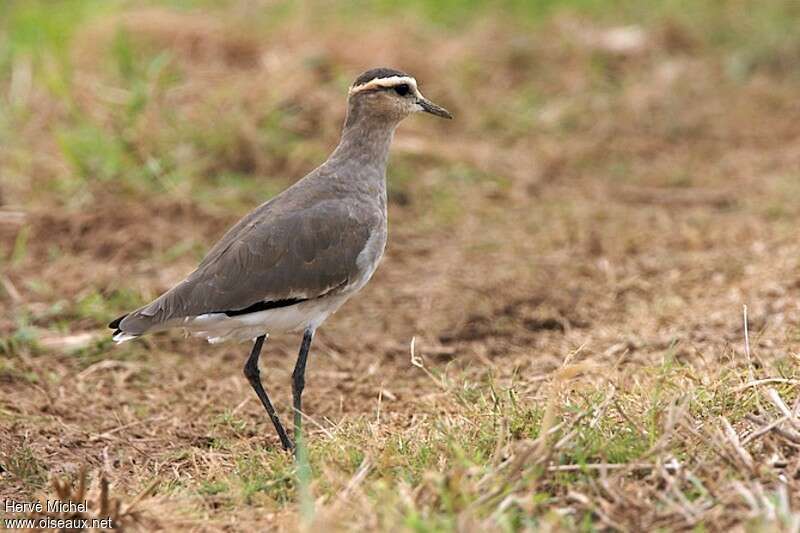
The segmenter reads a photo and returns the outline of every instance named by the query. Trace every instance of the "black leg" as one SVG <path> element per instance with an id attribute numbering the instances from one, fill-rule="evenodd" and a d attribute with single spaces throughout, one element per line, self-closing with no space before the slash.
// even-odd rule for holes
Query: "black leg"
<path id="1" fill-rule="evenodd" d="M 306 329 L 304 333 L 297 361 L 292 375 L 293 381 L 292 385 L 293 393 L 294 421 L 294 428 L 295 442 L 302 437 L 301 433 L 302 415 L 302 395 L 305 383 L 304 377 L 308 353 L 314 335 L 314 331 L 310 329 Z"/>
<path id="2" fill-rule="evenodd" d="M 280 439 L 282 445 L 285 450 L 289 450 L 293 448 L 292 442 L 289 439 L 283 426 L 280 421 L 268 396 L 261 383 L 258 363 L 265 336 L 261 335 L 256 339 L 250 355 L 244 367 L 244 374 L 260 399 L 270 418 Z"/>

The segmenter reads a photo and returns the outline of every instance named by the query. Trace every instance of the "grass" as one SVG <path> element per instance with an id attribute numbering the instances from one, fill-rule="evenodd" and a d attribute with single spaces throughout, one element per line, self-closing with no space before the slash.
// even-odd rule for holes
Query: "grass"
<path id="1" fill-rule="evenodd" d="M 15 449 L 5 451 L 3 459 L 3 470 L 22 482 L 27 488 L 42 489 L 47 481 L 47 472 L 46 467 L 29 446 L 23 444 Z"/>
<path id="2" fill-rule="evenodd" d="M 116 521 L 132 529 L 504 530 L 792 530 L 797 528 L 798 357 L 800 346 L 797 156 L 797 3 L 790 1 L 582 0 L 310 3 L 183 0 L 47 2 L 12 0 L 0 7 L 0 454 L 0 496 L 17 500 L 64 495 L 87 497 L 93 517 L 118 500 Z M 390 240 L 385 260 L 368 288 L 322 327 L 309 361 L 304 444 L 300 462 L 281 451 L 263 411 L 241 374 L 247 346 L 212 346 L 168 334 L 113 348 L 104 325 L 157 295 L 187 274 L 227 226 L 319 164 L 338 139 L 348 84 L 358 72 L 379 63 L 415 73 L 425 94 L 455 112 L 452 123 L 415 116 L 398 128 L 389 169 Z M 289 378 L 298 338 L 271 338 L 262 357 L 262 376 L 285 421 L 289 419 Z M 748 304 L 751 352 L 745 355 L 741 311 Z"/>

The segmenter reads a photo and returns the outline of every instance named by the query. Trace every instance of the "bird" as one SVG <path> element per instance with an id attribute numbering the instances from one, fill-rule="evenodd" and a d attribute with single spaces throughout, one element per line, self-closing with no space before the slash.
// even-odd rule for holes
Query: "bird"
<path id="1" fill-rule="evenodd" d="M 338 145 L 322 164 L 282 192 L 255 208 L 227 231 L 188 276 L 153 301 L 110 322 L 114 343 L 126 342 L 146 334 L 171 329 L 182 329 L 211 343 L 227 341 L 254 342 L 243 371 L 267 413 L 285 451 L 296 447 L 280 420 L 260 378 L 259 359 L 264 342 L 269 335 L 302 332 L 302 340 L 292 375 L 293 425 L 295 443 L 302 436 L 302 398 L 307 360 L 314 334 L 323 322 L 369 282 L 382 258 L 387 240 L 387 198 L 386 171 L 390 147 L 396 128 L 404 118 L 420 112 L 452 120 L 452 113 L 423 96 L 414 77 L 394 68 L 379 67 L 360 74 L 348 90 L 346 114 Z"/>

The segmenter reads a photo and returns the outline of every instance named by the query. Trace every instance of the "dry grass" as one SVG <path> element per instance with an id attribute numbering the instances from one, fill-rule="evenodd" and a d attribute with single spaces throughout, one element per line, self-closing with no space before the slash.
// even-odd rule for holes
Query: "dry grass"
<path id="1" fill-rule="evenodd" d="M 516 20 L 496 10 L 461 15 L 444 27 L 424 20 L 432 13 L 426 3 L 362 14 L 320 3 L 316 12 L 271 3 L 232 1 L 223 9 L 174 10 L 153 1 L 148 9 L 72 0 L 56 15 L 35 3 L 13 3 L 0 28 L 0 434 L 0 498 L 24 499 L 64 493 L 70 478 L 106 513 L 112 498 L 127 528 L 220 530 L 317 528 L 384 530 L 595 529 L 798 530 L 800 420 L 797 369 L 800 280 L 800 169 L 797 39 L 784 23 L 796 10 L 792 2 L 696 2 L 691 10 L 670 1 L 646 11 L 621 1 L 614 9 L 582 11 L 580 1 L 535 17 L 514 3 Z M 414 72 L 428 95 L 455 112 L 453 123 L 414 118 L 399 128 L 390 169 L 390 242 L 384 262 L 368 288 L 321 328 L 309 365 L 306 408 L 312 478 L 299 487 L 291 458 L 281 451 L 262 410 L 241 374 L 246 345 L 211 346 L 167 334 L 112 349 L 103 326 L 111 317 L 158 294 L 186 274 L 226 225 L 315 166 L 337 140 L 347 83 L 361 70 L 382 63 Z M 299 338 L 271 339 L 261 363 L 267 387 L 288 421 L 289 377 Z M 742 306 L 749 312 L 749 353 L 745 349 Z M 311 494 L 313 506 L 299 506 L 301 492 Z"/>

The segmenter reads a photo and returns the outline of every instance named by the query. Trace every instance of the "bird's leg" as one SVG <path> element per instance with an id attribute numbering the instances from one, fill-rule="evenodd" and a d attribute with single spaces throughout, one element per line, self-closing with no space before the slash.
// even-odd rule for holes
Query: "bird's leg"
<path id="1" fill-rule="evenodd" d="M 244 367 L 244 374 L 260 399 L 270 418 L 280 439 L 282 445 L 285 450 L 289 450 L 293 448 L 292 443 L 288 437 L 284 428 L 280 421 L 268 396 L 261 383 L 258 363 L 261 350 L 265 339 L 264 334 L 256 339 L 249 357 Z"/>
<path id="2" fill-rule="evenodd" d="M 302 414 L 301 408 L 302 406 L 302 395 L 305 383 L 304 377 L 308 353 L 314 334 L 314 329 L 306 329 L 304 333 L 297 361 L 292 376 L 293 401 L 294 413 L 294 429 L 295 441 L 302 438 L 301 432 Z"/>

